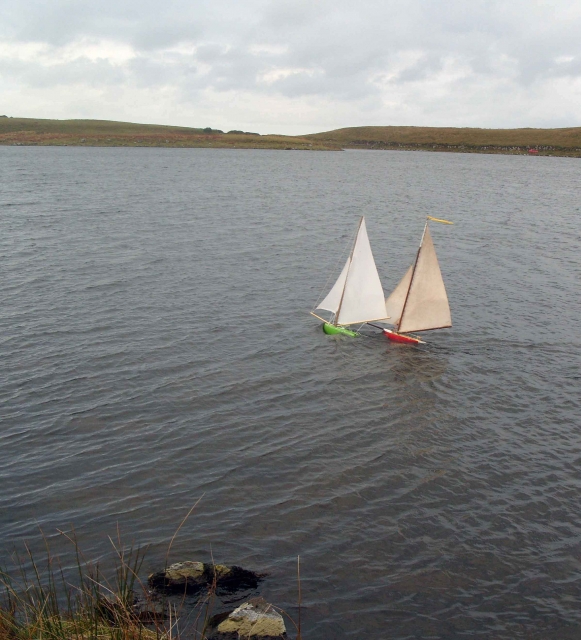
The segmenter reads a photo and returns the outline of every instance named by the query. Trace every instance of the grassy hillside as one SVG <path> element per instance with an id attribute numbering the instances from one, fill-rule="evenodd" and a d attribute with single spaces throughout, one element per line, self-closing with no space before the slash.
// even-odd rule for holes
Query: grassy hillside
<path id="1" fill-rule="evenodd" d="M 528 153 L 528 149 L 536 149 L 540 155 L 556 155 L 581 157 L 581 127 L 557 129 L 499 129 L 384 126 L 386 127 L 353 127 L 304 136 L 309 139 L 328 144 L 337 144 L 344 148 L 425 150 L 440 151 L 516 154 Z"/>
<path id="2" fill-rule="evenodd" d="M 233 131 L 225 133 L 211 128 L 203 129 L 97 120 L 56 120 L 0 117 L 0 145 L 122 146 L 127 147 L 179 147 L 247 148 L 322 150 L 335 150 L 343 148 L 415 150 L 515 154 L 528 154 L 530 148 L 537 150 L 539 155 L 551 155 L 581 157 L 581 127 L 556 129 L 499 129 L 420 127 L 354 127 L 303 136 L 261 135 L 249 132 Z"/>
<path id="3" fill-rule="evenodd" d="M 341 148 L 336 144 L 298 137 L 275 135 L 261 135 L 249 132 L 236 132 L 224 133 L 208 128 L 204 129 L 95 120 L 56 120 L 0 117 L 0 145 L 81 146 L 167 147 L 258 148 L 275 149 L 334 150 Z"/>

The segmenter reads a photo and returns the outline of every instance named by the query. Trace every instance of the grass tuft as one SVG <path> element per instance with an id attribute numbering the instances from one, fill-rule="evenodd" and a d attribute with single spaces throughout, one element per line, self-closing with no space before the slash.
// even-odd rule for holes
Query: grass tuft
<path id="1" fill-rule="evenodd" d="M 173 640 L 180 637 L 178 624 L 184 602 L 176 603 L 160 599 L 149 591 L 138 578 L 145 555 L 145 549 L 123 544 L 118 531 L 116 540 L 111 539 L 114 564 L 113 576 L 109 581 L 97 566 L 84 558 L 74 533 L 60 532 L 74 548 L 76 578 L 71 582 L 70 571 L 65 572 L 57 556 L 53 555 L 47 539 L 43 536 L 45 549 L 40 560 L 26 544 L 24 554 L 14 556 L 16 569 L 13 575 L 0 568 L 0 640 Z M 204 640 L 215 597 L 215 583 L 201 595 L 195 609 L 195 623 L 187 629 L 196 639 Z"/>

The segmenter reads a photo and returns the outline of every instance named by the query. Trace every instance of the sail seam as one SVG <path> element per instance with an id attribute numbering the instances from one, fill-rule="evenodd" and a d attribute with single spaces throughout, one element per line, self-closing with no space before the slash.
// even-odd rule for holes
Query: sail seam
<path id="1" fill-rule="evenodd" d="M 349 278 L 349 274 L 351 269 L 354 251 L 357 244 L 362 223 L 364 219 L 364 216 L 361 217 L 353 245 L 350 253 L 349 260 L 349 266 L 346 275 L 342 293 L 338 308 L 335 314 L 335 326 L 343 326 L 337 321 L 339 317 L 347 285 Z"/>

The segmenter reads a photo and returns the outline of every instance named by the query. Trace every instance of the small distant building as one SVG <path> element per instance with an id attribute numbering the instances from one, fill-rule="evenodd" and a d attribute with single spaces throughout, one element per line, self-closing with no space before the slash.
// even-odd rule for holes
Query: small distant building
<path id="1" fill-rule="evenodd" d="M 538 149 L 533 148 L 529 148 L 528 151 L 529 154 L 534 155 L 539 154 Z"/>

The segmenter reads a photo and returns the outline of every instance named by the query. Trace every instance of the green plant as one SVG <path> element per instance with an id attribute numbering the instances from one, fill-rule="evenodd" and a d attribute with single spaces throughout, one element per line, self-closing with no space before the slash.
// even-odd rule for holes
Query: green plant
<path id="1" fill-rule="evenodd" d="M 147 549 L 124 543 L 118 529 L 115 538 L 109 538 L 112 549 L 112 567 L 105 570 L 84 556 L 75 531 L 58 531 L 62 539 L 72 547 L 73 567 L 63 567 L 59 558 L 53 551 L 48 539 L 41 531 L 44 547 L 42 551 L 34 551 L 25 543 L 23 553 L 14 553 L 11 570 L 0 568 L 0 640 L 178 640 L 185 635 L 196 640 L 207 640 L 216 603 L 218 582 L 220 573 L 212 556 L 211 582 L 199 595 L 193 606 L 186 598 L 186 585 L 183 594 L 161 597 L 149 589 L 139 577 Z M 297 639 L 301 639 L 300 614 L 301 604 L 299 559 L 297 559 L 297 576 L 299 592 L 299 618 L 298 625 L 283 611 L 273 606 L 289 618 L 297 631 Z M 166 569 L 172 545 L 179 532 L 199 502 L 197 501 L 181 522 L 170 541 L 165 559 Z"/>

